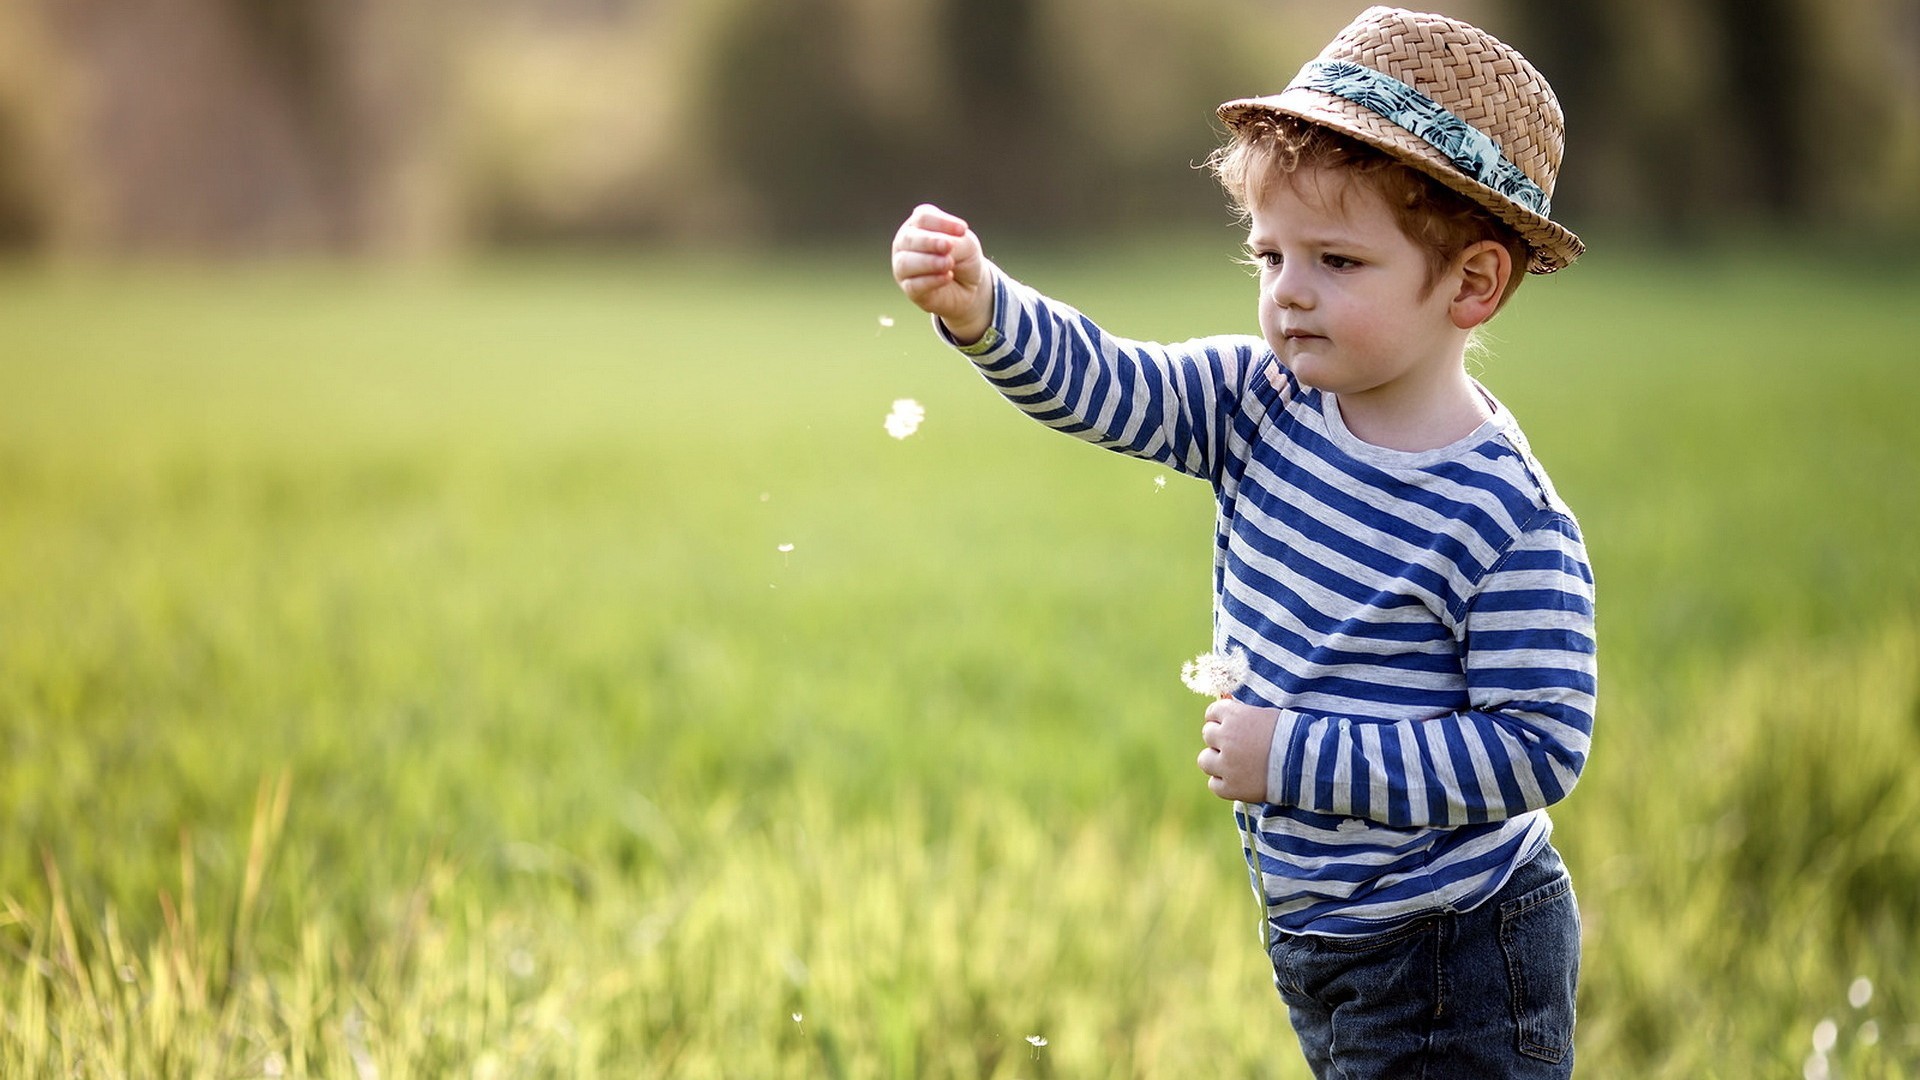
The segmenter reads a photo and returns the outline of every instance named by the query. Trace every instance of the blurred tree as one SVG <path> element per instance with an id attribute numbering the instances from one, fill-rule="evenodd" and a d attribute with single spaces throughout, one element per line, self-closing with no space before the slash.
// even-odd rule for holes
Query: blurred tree
<path id="1" fill-rule="evenodd" d="M 1576 217 L 1589 213 L 1614 221 L 1639 221 L 1681 238 L 1715 225 L 1815 222 L 1861 230 L 1920 222 L 1920 1 L 1904 0 L 1506 0 L 1499 24 L 1554 83 L 1568 115 L 1569 161 L 1555 205 Z"/>
<path id="2" fill-rule="evenodd" d="M 941 133 L 941 176 L 967 178 L 960 196 L 1005 222 L 1022 225 L 1046 222 L 1073 223 L 1077 216 L 1059 194 L 1075 189 L 1074 175 L 1089 168 L 1083 161 L 1067 160 L 1055 152 L 1076 143 L 1057 112 L 1061 96 L 1043 75 L 1050 60 L 1058 61 L 1058 50 L 1049 58 L 1037 0 L 939 0 L 937 27 L 944 45 L 939 54 L 949 73 L 952 92 L 949 129 Z"/>
<path id="3" fill-rule="evenodd" d="M 1276 90 L 1358 9 L 1353 0 L 14 0 L 0 0 L 0 242 L 77 253 L 435 252 L 474 236 L 482 243 L 873 235 L 922 198 L 944 202 L 980 221 L 1032 233 L 1094 232 L 1218 215 L 1221 200 L 1197 165 L 1218 140 L 1210 111 L 1221 99 Z M 1536 60 L 1560 91 L 1569 121 L 1568 162 L 1554 201 L 1572 226 L 1637 222 L 1676 236 L 1725 225 L 1800 221 L 1909 233 L 1920 224 L 1920 0 L 1452 0 L 1447 11 L 1494 29 Z"/>
<path id="4" fill-rule="evenodd" d="M 714 151 L 720 168 L 738 179 L 753 203 L 741 210 L 752 219 L 739 224 L 788 234 L 831 233 L 872 224 L 887 186 L 886 177 L 910 165 L 910 150 L 889 139 L 877 119 L 875 103 L 857 81 L 856 37 L 847 5 L 839 0 L 758 0 L 744 4 L 716 42 L 711 86 L 695 100 L 709 114 Z"/>
<path id="5" fill-rule="evenodd" d="M 60 76 L 55 87 L 29 87 L 29 104 L 59 112 L 65 123 L 39 126 L 39 154 L 57 191 L 43 206 L 47 243 L 70 253 L 230 254 L 318 250 L 361 253 L 417 252 L 450 240 L 445 184 L 434 176 L 437 44 L 420 22 L 435 0 L 14 0 L 18 22 L 30 22 L 47 50 L 44 64 Z"/>
<path id="6" fill-rule="evenodd" d="M 26 247 L 39 241 L 40 218 L 35 201 L 26 189 L 24 178 L 28 172 L 22 138 L 14 128 L 14 119 L 0 112 L 0 249 Z"/>
<path id="7" fill-rule="evenodd" d="M 1289 74 L 1271 60 L 1284 27 L 1306 21 L 1248 0 L 1221 0 L 1201 8 L 1182 0 L 929 0 L 884 6 L 871 0 L 740 0 L 718 41 L 708 90 L 697 99 L 712 118 L 716 170 L 747 194 L 753 218 L 782 232 L 834 234 L 890 228 L 916 200 L 934 200 L 996 224 L 1055 231 L 1163 222 L 1172 215 L 1215 214 L 1222 200 L 1193 168 L 1218 142 L 1211 109 L 1227 97 L 1277 88 Z"/>
<path id="8" fill-rule="evenodd" d="M 1720 99 L 1739 134 L 1740 158 L 1732 167 L 1750 180 L 1751 190 L 1761 209 L 1779 217 L 1800 216 L 1811 210 L 1808 144 L 1804 112 L 1815 57 L 1810 55 L 1817 39 L 1808 32 L 1812 6 L 1831 6 L 1823 0 L 1705 0 L 1711 23 L 1724 28 L 1724 82 Z"/>

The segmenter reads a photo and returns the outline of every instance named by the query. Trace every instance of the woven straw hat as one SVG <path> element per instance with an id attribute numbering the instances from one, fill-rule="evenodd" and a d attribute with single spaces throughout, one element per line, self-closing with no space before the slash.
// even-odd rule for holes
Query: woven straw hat
<path id="1" fill-rule="evenodd" d="M 1515 49 L 1470 24 L 1441 16 L 1379 6 L 1369 8 L 1341 32 L 1280 94 L 1228 101 L 1217 113 L 1234 130 L 1279 113 L 1332 128 L 1399 159 L 1479 204 L 1516 230 L 1532 250 L 1528 271 L 1545 274 L 1565 267 L 1581 254 L 1585 245 L 1575 234 L 1550 219 L 1550 201 L 1564 149 L 1564 119 L 1557 98 L 1544 77 Z"/>

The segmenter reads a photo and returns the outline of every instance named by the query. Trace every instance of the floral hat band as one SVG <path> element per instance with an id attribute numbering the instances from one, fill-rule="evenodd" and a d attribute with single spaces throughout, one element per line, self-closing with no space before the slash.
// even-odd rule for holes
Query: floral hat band
<path id="1" fill-rule="evenodd" d="M 1544 76 L 1517 50 L 1476 26 L 1445 16 L 1377 5 L 1364 10 L 1277 94 L 1235 99 L 1220 105 L 1217 115 L 1237 134 L 1284 116 L 1331 129 L 1387 154 L 1480 205 L 1515 232 L 1529 247 L 1528 271 L 1553 272 L 1573 262 L 1585 249 L 1581 239 L 1550 217 L 1552 196 L 1564 149 L 1565 120 L 1557 98 Z"/>
<path id="2" fill-rule="evenodd" d="M 1468 176 L 1544 217 L 1550 215 L 1550 197 L 1502 153 L 1492 138 L 1419 91 L 1392 76 L 1352 62 L 1336 60 L 1317 60 L 1307 63 L 1289 86 L 1329 93 L 1369 109 L 1428 143 Z"/>

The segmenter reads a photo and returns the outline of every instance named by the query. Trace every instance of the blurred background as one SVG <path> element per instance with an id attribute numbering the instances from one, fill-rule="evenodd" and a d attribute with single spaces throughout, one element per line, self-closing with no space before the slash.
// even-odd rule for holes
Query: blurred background
<path id="1" fill-rule="evenodd" d="M 1361 6 L 1352 0 L 179 0 L 0 0 L 0 251 L 61 258 L 347 255 L 414 260 L 524 246 L 747 243 L 773 236 L 844 238 L 889 230 L 912 203 L 932 198 L 1022 230 L 1100 230 L 1220 217 L 1219 198 L 1197 164 L 1216 143 L 1210 109 L 1226 97 L 1275 91 Z M 1492 27 L 1537 62 L 1561 94 L 1569 120 L 1569 155 L 1555 207 L 1578 232 L 1604 226 L 1684 239 L 1748 228 L 1816 228 L 1826 237 L 1912 236 L 1920 222 L 1920 0 L 1459 0 L 1448 12 Z"/>
<path id="2" fill-rule="evenodd" d="M 1159 340 L 1252 327 L 1253 295 L 1221 195 L 1204 170 L 1220 100 L 1279 89 L 1362 5 L 1311 0 L 0 0 L 0 1076 L 1301 1077 L 1260 950 L 1236 835 L 1193 769 L 1198 702 L 1174 675 L 1208 640 L 1211 491 L 1047 433 L 983 387 L 890 281 L 882 248 L 912 204 L 938 200 L 982 227 L 1002 265 L 1121 332 Z M 1595 760 L 1554 820 L 1581 893 L 1583 1076 L 1920 1079 L 1920 509 L 1920 0 L 1449 0 L 1536 60 L 1564 100 L 1570 146 L 1554 209 L 1593 252 L 1500 316 L 1474 369 L 1516 414 L 1587 531 L 1601 597 L 1604 700 Z M 882 418 L 904 397 L 925 407 L 924 431 L 890 439 Z"/>

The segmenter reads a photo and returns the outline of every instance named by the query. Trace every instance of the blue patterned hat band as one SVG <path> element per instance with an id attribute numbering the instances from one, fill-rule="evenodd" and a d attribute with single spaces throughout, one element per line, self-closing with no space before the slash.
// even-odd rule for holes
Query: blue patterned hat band
<path id="1" fill-rule="evenodd" d="M 1465 175 L 1542 216 L 1550 215 L 1550 198 L 1509 159 L 1492 138 L 1419 91 L 1396 78 L 1360 64 L 1338 60 L 1316 60 L 1307 64 L 1288 87 L 1324 92 L 1363 106 L 1416 136 L 1441 153 Z"/>

